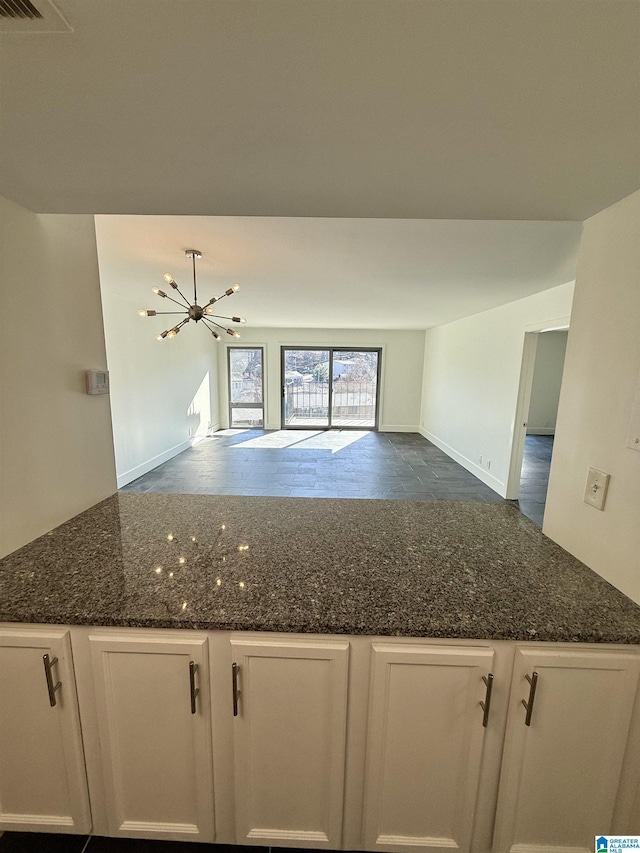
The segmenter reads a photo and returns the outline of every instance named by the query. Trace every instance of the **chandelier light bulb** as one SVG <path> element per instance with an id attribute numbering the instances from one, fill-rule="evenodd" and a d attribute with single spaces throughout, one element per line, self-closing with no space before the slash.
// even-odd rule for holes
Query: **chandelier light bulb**
<path id="1" fill-rule="evenodd" d="M 218 341 L 220 340 L 220 335 L 216 332 L 213 330 L 211 330 L 211 333 L 215 340 Z"/>
<path id="2" fill-rule="evenodd" d="M 171 285 L 175 283 L 173 278 L 171 274 L 169 273 L 165 273 L 163 277 L 166 282 Z"/>
<path id="3" fill-rule="evenodd" d="M 168 336 L 169 332 L 166 330 L 156 336 L 156 340 L 161 341 Z"/>
<path id="4" fill-rule="evenodd" d="M 237 317 L 232 317 L 232 321 L 238 323 L 242 324 L 246 324 L 246 320 L 245 318 Z"/>
<path id="5" fill-rule="evenodd" d="M 206 314 L 214 314 L 215 309 L 213 308 L 211 304 L 210 304 L 204 309 Z"/>
<path id="6" fill-rule="evenodd" d="M 163 298 L 165 298 L 167 294 L 163 291 L 156 287 L 153 287 L 152 290 L 155 294 Z"/>
<path id="7" fill-rule="evenodd" d="M 156 311 L 152 309 L 142 309 L 138 311 L 138 315 L 142 317 L 152 316 L 156 316 Z"/>
<path id="8" fill-rule="evenodd" d="M 233 292 L 235 292 L 239 291 L 240 287 L 241 286 L 237 283 L 235 283 L 231 288 Z"/>
<path id="9" fill-rule="evenodd" d="M 232 294 L 236 292 L 239 290 L 239 286 L 240 285 L 236 284 L 230 288 L 226 290 L 224 295 L 227 296 L 234 295 Z"/>
<path id="10" fill-rule="evenodd" d="M 229 335 L 235 338 L 240 338 L 240 334 L 234 330 L 227 327 L 226 331 Z"/>

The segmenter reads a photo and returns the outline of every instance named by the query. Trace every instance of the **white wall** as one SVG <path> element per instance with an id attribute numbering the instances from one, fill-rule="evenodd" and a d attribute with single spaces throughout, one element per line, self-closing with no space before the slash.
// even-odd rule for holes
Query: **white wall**
<path id="1" fill-rule="evenodd" d="M 380 397 L 380 431 L 399 431 L 418 432 L 424 350 L 424 331 L 317 329 L 288 329 L 243 327 L 241 340 L 235 343 L 245 345 L 263 345 L 265 349 L 265 372 L 266 428 L 278 430 L 281 426 L 281 346 L 318 346 L 381 347 L 383 351 Z M 226 351 L 220 361 L 221 413 L 222 424 L 228 426 L 228 403 L 227 358 Z"/>
<path id="2" fill-rule="evenodd" d="M 528 419 L 527 434 L 553 435 L 555 430 L 568 334 L 568 331 L 551 331 L 538 334 Z"/>
<path id="3" fill-rule="evenodd" d="M 84 369 L 104 369 L 106 364 L 102 322 L 94 224 L 92 216 L 35 214 L 5 199 L 0 199 L 2 266 L 0 306 L 0 556 L 10 552 L 113 493 L 116 487 L 108 396 L 90 396 L 85 393 Z"/>
<path id="4" fill-rule="evenodd" d="M 137 310 L 153 306 L 159 310 L 171 310 L 171 306 L 158 298 L 132 281 L 124 289 L 122 281 L 112 281 L 109 266 L 101 262 L 101 285 L 107 358 L 110 374 L 114 444 L 118 487 L 122 486 L 141 476 L 189 447 L 219 425 L 216 373 L 219 346 L 201 324 L 188 323 L 175 339 L 158 342 L 154 337 L 182 317 L 138 317 Z"/>
<path id="5" fill-rule="evenodd" d="M 586 221 L 578 259 L 574 308 L 567 352 L 543 531 L 640 604 L 640 453 L 626 447 L 634 397 L 640 377 L 640 192 L 635 193 Z M 603 513 L 582 502 L 588 467 L 595 467 L 612 475 L 605 508 Z"/>
<path id="6" fill-rule="evenodd" d="M 573 283 L 569 283 L 426 332 L 421 433 L 504 497 L 506 492 L 514 429 L 525 332 L 566 322 L 571 312 Z"/>

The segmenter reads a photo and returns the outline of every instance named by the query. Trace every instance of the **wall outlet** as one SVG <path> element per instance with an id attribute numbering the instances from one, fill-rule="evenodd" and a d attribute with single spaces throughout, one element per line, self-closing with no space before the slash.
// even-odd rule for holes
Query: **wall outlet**
<path id="1" fill-rule="evenodd" d="M 602 511 L 604 507 L 610 478 L 609 474 L 594 468 L 589 468 L 584 498 L 584 502 Z"/>

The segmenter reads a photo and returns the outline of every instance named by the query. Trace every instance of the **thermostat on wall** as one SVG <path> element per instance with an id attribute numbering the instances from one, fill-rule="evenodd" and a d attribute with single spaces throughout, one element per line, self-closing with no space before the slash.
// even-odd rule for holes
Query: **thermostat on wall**
<path id="1" fill-rule="evenodd" d="M 87 393 L 92 395 L 107 394 L 109 393 L 109 376 L 108 371 L 102 370 L 86 370 L 85 373 L 86 389 Z"/>

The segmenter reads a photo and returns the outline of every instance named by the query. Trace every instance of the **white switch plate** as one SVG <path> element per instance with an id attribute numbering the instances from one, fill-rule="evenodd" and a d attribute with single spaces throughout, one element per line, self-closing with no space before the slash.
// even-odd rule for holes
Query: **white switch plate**
<path id="1" fill-rule="evenodd" d="M 589 468 L 584 498 L 584 502 L 600 510 L 604 510 L 605 501 L 609 483 L 610 475 L 595 468 Z"/>

